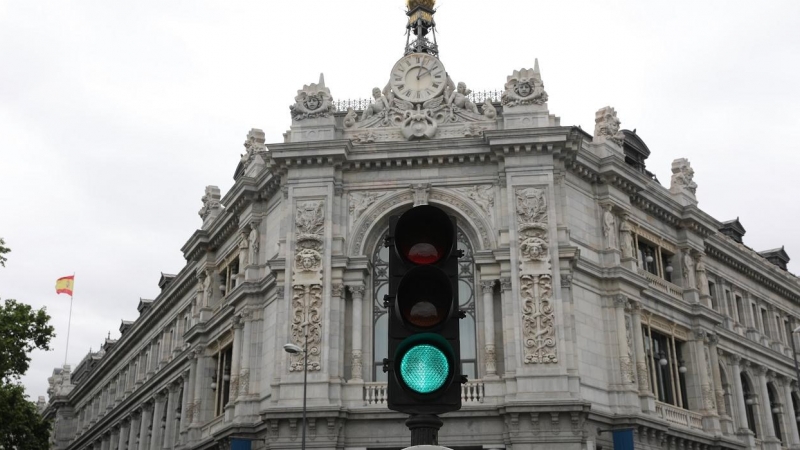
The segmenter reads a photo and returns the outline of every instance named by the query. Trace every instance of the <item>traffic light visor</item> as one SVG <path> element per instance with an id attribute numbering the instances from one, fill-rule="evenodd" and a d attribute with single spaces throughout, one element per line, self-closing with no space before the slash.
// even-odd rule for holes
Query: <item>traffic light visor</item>
<path id="1" fill-rule="evenodd" d="M 449 256 L 453 248 L 454 240 L 454 227 L 449 216 L 441 209 L 428 205 L 421 205 L 413 208 L 403 214 L 399 219 L 396 226 L 394 239 L 397 252 L 403 260 L 419 265 L 434 264 Z"/>
<path id="2" fill-rule="evenodd" d="M 438 326 L 448 319 L 452 313 L 453 303 L 453 292 L 451 283 L 446 274 L 437 267 L 427 266 L 418 266 L 409 271 L 401 281 L 397 290 L 396 307 L 401 319 L 406 325 L 419 330 L 427 330 Z"/>

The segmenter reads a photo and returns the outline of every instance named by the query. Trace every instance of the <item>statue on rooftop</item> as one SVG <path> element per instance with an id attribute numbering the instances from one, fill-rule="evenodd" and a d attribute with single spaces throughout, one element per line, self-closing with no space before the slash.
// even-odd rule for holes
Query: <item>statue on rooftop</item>
<path id="1" fill-rule="evenodd" d="M 620 129 L 621 121 L 617 118 L 617 113 L 614 108 L 608 106 L 602 108 L 595 113 L 595 124 L 594 136 L 595 140 L 604 138 L 612 141 L 619 145 L 623 144 L 625 138 L 624 134 Z"/>
<path id="2" fill-rule="evenodd" d="M 361 118 L 362 121 L 373 116 L 378 116 L 382 117 L 387 114 L 390 108 L 390 99 L 382 94 L 381 89 L 375 86 L 372 91 L 374 102 L 369 105 L 364 111 Z"/>
<path id="3" fill-rule="evenodd" d="M 696 193 L 697 185 L 693 180 L 694 172 L 687 158 L 680 158 L 672 161 L 672 174 L 670 190 L 673 193 L 678 193 L 683 191 L 687 191 L 693 195 Z"/>
<path id="4" fill-rule="evenodd" d="M 471 93 L 464 82 L 458 82 L 456 91 L 449 90 L 450 92 L 446 94 L 446 102 L 449 107 L 456 107 L 476 114 L 480 114 L 477 107 L 467 96 Z"/>

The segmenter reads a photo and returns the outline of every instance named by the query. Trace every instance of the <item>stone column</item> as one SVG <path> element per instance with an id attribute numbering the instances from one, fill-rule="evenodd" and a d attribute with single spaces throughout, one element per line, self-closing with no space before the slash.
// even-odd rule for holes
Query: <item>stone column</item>
<path id="1" fill-rule="evenodd" d="M 180 434 L 180 443 L 186 443 L 186 434 L 188 426 L 191 420 L 192 400 L 192 393 L 191 389 L 192 385 L 191 380 L 196 369 L 196 360 L 190 352 L 191 360 L 191 368 L 183 372 L 183 388 L 181 402 L 180 426 L 179 430 Z"/>
<path id="2" fill-rule="evenodd" d="M 128 442 L 130 438 L 131 422 L 131 418 L 125 418 L 121 423 L 119 431 L 116 450 L 126 450 L 128 447 Z M 113 446 L 111 450 L 115 450 Z"/>
<path id="3" fill-rule="evenodd" d="M 642 306 L 640 301 L 630 300 L 632 328 L 634 341 L 636 364 L 636 372 L 638 381 L 640 401 L 643 412 L 650 413 L 655 413 L 655 396 L 651 390 L 650 385 L 648 363 L 644 345 L 644 340 L 642 328 L 641 315 Z"/>
<path id="4" fill-rule="evenodd" d="M 631 351 L 628 345 L 625 318 L 625 308 L 628 303 L 627 297 L 623 295 L 615 295 L 614 300 L 616 326 L 616 330 L 619 353 L 621 383 L 626 386 L 631 385 L 634 381 L 633 367 L 631 357 Z"/>
<path id="5" fill-rule="evenodd" d="M 731 412 L 727 410 L 725 402 L 725 393 L 721 377 L 719 362 L 719 354 L 718 345 L 719 339 L 718 335 L 709 335 L 709 349 L 710 363 L 712 370 L 713 382 L 715 389 L 715 399 L 717 412 L 720 417 L 720 425 L 724 434 L 733 434 L 733 425 L 731 417 Z"/>
<path id="6" fill-rule="evenodd" d="M 485 352 L 485 373 L 488 378 L 497 378 L 495 339 L 494 307 L 493 304 L 495 279 L 488 281 L 482 281 L 481 285 L 483 297 L 483 309 Z"/>
<path id="7" fill-rule="evenodd" d="M 250 380 L 251 354 L 251 350 L 253 323 L 253 314 L 250 310 L 243 313 L 242 317 L 244 322 L 242 334 L 243 338 L 241 346 L 241 356 L 239 374 L 239 396 L 243 397 L 250 393 L 249 384 Z M 231 396 L 233 399 L 234 395 Z"/>
<path id="8" fill-rule="evenodd" d="M 362 325 L 363 299 L 365 289 L 365 285 L 348 286 L 348 287 L 352 295 L 352 344 L 351 367 L 351 379 L 360 381 L 362 380 L 363 370 L 362 337 L 362 333 L 363 323 Z"/>
<path id="9" fill-rule="evenodd" d="M 192 412 L 192 426 L 198 427 L 202 425 L 203 421 L 202 404 L 205 378 L 204 376 L 206 361 L 208 358 L 203 354 L 204 348 L 199 346 L 194 349 L 195 361 L 193 365 L 193 399 L 194 397 Z"/>
<path id="10" fill-rule="evenodd" d="M 134 410 L 131 414 L 128 436 L 128 440 L 126 448 L 121 450 L 138 450 L 138 438 L 140 430 L 141 412 L 140 410 Z"/>
<path id="11" fill-rule="evenodd" d="M 153 407 L 152 403 L 147 403 L 142 406 L 141 420 L 140 423 L 140 429 L 138 437 L 138 450 L 147 450 L 150 442 L 150 427 L 152 423 L 152 419 Z"/>
<path id="12" fill-rule="evenodd" d="M 240 383 L 239 377 L 240 373 L 243 342 L 243 333 L 244 323 L 241 313 L 232 318 L 232 326 L 234 330 L 234 335 L 232 352 L 231 371 L 230 375 L 231 379 L 229 396 L 230 400 L 225 407 L 225 421 L 232 420 L 232 413 L 227 413 L 227 411 L 233 409 Z M 222 389 L 224 384 L 222 380 L 218 380 L 218 389 Z"/>
<path id="13" fill-rule="evenodd" d="M 517 365 L 516 361 L 518 349 L 518 344 L 514 332 L 514 309 L 509 306 L 513 304 L 513 285 L 510 277 L 505 277 L 500 279 L 500 284 L 502 296 L 503 326 L 503 348 L 505 363 L 505 371 L 504 376 L 511 376 L 515 374 Z"/>
<path id="14" fill-rule="evenodd" d="M 169 391 L 166 407 L 166 421 L 163 442 L 161 448 L 168 449 L 174 448 L 175 440 L 175 430 L 176 422 L 175 418 L 177 406 L 179 401 L 178 396 L 181 387 L 180 384 L 174 383 L 168 387 L 168 393 Z"/>
<path id="15" fill-rule="evenodd" d="M 167 398 L 162 391 L 155 394 L 155 404 L 153 409 L 152 422 L 151 437 L 149 449 L 152 450 L 157 450 L 162 448 L 162 438 L 163 434 L 162 419 Z"/>
<path id="16" fill-rule="evenodd" d="M 746 414 L 746 406 L 744 396 L 743 386 L 741 380 L 741 357 L 732 353 L 730 356 L 733 374 L 732 374 L 734 390 L 734 395 L 737 404 L 738 414 L 738 422 L 739 428 L 738 432 L 741 433 L 746 430 L 749 434 L 749 429 Z"/>
<path id="17" fill-rule="evenodd" d="M 102 435 L 101 440 L 100 450 L 109 450 L 110 448 L 110 436 L 107 432 L 106 434 Z"/>
<path id="18" fill-rule="evenodd" d="M 117 450 L 119 446 L 120 436 L 120 427 L 119 425 L 111 429 L 112 430 L 110 436 L 109 446 L 109 450 Z"/>
<path id="19" fill-rule="evenodd" d="M 772 416 L 767 383 L 767 368 L 764 366 L 756 366 L 755 370 L 757 374 L 757 387 L 753 390 L 758 392 L 759 398 L 759 408 L 758 408 L 763 426 L 763 431 L 762 441 L 765 450 L 774 448 L 776 450 L 780 450 L 780 445 L 775 433 L 775 427 Z"/>
<path id="20" fill-rule="evenodd" d="M 783 411 L 782 413 L 786 438 L 785 436 L 786 442 L 791 449 L 800 448 L 800 435 L 798 435 L 798 430 L 797 423 L 794 417 L 794 412 L 791 394 L 792 394 L 791 383 L 791 379 L 783 377 L 780 378 L 780 383 L 783 388 Z"/>

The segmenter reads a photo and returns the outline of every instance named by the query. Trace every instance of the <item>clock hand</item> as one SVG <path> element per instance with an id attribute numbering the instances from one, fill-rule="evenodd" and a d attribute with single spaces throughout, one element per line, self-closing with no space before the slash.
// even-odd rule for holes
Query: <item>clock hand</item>
<path id="1" fill-rule="evenodd" d="M 417 80 L 419 80 L 423 74 L 422 71 L 420 71 L 417 76 Z M 426 74 L 431 72 L 432 69 L 428 68 L 427 69 L 425 73 L 427 73 Z"/>

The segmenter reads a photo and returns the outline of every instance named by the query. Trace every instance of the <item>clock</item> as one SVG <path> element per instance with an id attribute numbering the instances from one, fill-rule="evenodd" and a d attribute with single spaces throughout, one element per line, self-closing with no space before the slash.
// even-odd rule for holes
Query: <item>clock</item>
<path id="1" fill-rule="evenodd" d="M 391 74 L 390 85 L 395 96 L 407 101 L 417 103 L 426 101 L 442 93 L 446 85 L 447 75 L 443 65 L 439 60 L 431 55 L 422 53 L 413 53 L 405 56 L 398 61 L 393 68 Z"/>

